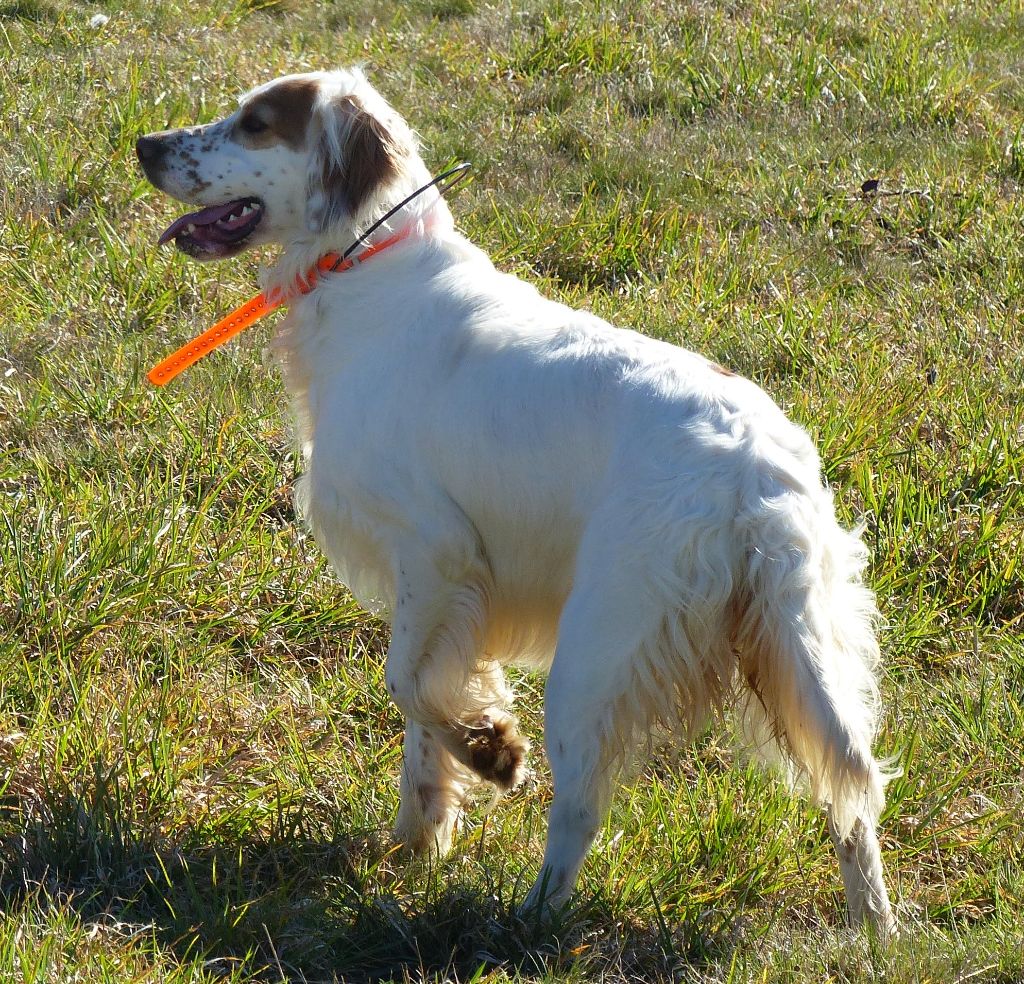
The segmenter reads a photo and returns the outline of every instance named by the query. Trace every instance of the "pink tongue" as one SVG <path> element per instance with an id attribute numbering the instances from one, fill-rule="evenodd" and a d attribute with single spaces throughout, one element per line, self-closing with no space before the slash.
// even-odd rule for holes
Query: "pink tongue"
<path id="1" fill-rule="evenodd" d="M 219 205 L 211 206 L 202 209 L 182 216 L 174 221 L 161 235 L 158 241 L 158 245 L 164 245 L 186 229 L 189 224 L 200 225 L 209 225 L 228 215 L 237 208 L 244 205 L 247 199 L 240 199 Z"/>

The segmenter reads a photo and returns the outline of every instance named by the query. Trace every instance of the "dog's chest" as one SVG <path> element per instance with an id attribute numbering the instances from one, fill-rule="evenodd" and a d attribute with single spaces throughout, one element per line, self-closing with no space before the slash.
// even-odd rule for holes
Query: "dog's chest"
<path id="1" fill-rule="evenodd" d="M 409 552 L 426 549 L 436 555 L 436 563 L 456 580 L 483 552 L 494 599 L 549 619 L 568 589 L 577 536 L 571 506 L 540 483 L 526 454 L 499 434 L 503 426 L 486 403 L 487 391 L 469 395 L 446 376 L 453 358 L 447 347 L 379 346 L 338 357 L 313 337 L 306 345 L 291 347 L 286 354 L 286 377 L 304 444 L 307 474 L 299 507 L 340 576 L 364 605 L 378 611 L 392 607 L 396 561 Z M 480 408 L 468 413 L 466 400 L 478 402 Z"/>

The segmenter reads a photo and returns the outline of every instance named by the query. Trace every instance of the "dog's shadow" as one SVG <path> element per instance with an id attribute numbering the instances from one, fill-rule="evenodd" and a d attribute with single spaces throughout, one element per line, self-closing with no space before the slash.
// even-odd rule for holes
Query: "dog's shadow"
<path id="1" fill-rule="evenodd" d="M 16 811 L 27 820 L 0 841 L 0 902 L 9 913 L 22 907 L 71 909 L 83 924 L 130 934 L 141 929 L 183 963 L 199 959 L 208 970 L 236 971 L 290 981 L 468 980 L 484 968 L 501 968 L 526 978 L 558 976 L 585 961 L 597 976 L 611 967 L 645 980 L 672 979 L 681 962 L 702 964 L 710 955 L 706 941 L 680 932 L 666 938 L 665 927 L 626 924 L 603 899 L 594 899 L 546 923 L 518 916 L 513 901 L 522 898 L 525 885 L 475 877 L 473 885 L 441 877 L 422 863 L 415 887 L 395 875 L 395 892 L 383 891 L 381 865 L 401 870 L 403 863 L 379 832 L 306 835 L 296 817 L 271 836 L 240 832 L 213 845 L 179 832 L 176 844 L 134 832 L 118 820 L 118 811 L 68 797 L 50 801 L 46 810 L 10 799 L 0 806 L 10 820 Z"/>

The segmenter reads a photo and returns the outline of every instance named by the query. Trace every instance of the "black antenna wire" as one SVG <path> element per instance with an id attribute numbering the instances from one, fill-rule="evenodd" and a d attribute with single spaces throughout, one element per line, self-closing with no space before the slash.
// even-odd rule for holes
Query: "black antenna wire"
<path id="1" fill-rule="evenodd" d="M 388 211 L 365 231 L 359 235 L 356 239 L 330 268 L 328 272 L 333 272 L 374 232 L 389 219 L 424 192 L 435 186 L 441 186 L 443 182 L 448 182 L 438 189 L 442 198 L 468 176 L 468 171 L 473 165 L 469 162 L 463 162 L 438 175 L 429 182 L 419 188 Z"/>

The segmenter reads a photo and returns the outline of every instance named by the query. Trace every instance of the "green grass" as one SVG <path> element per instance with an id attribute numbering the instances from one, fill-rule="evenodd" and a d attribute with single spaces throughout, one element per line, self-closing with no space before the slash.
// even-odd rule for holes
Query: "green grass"
<path id="1" fill-rule="evenodd" d="M 1024 978 L 1024 760 L 1024 328 L 1024 75 L 1024 12 L 1016 1 L 657 3 L 425 0 L 330 3 L 147 0 L 120 4 L 29 0 L 0 4 L 0 981 L 462 980 L 1017 982 Z M 453 201 L 459 224 L 503 265 L 569 302 L 703 352 L 760 382 L 816 436 L 845 521 L 864 519 L 886 625 L 882 751 L 896 754 L 905 774 L 892 784 L 881 839 L 905 934 L 889 949 L 844 933 L 839 876 L 820 815 L 741 762 L 719 736 L 656 757 L 620 795 L 585 870 L 575 909 L 546 931 L 513 915 L 538 865 L 550 788 L 541 754 L 533 781 L 487 815 L 474 810 L 451 859 L 405 865 L 389 848 L 402 727 L 381 686 L 386 629 L 358 611 L 293 516 L 289 491 L 298 466 L 279 379 L 264 352 L 270 329 L 258 328 L 159 393 L 143 383 L 144 369 L 253 291 L 258 256 L 202 269 L 153 244 L 172 207 L 140 179 L 131 148 L 138 133 L 221 115 L 241 89 L 283 72 L 360 62 L 420 131 L 432 165 L 467 157 L 477 176 Z M 525 727 L 538 739 L 541 681 L 519 679 Z"/>

